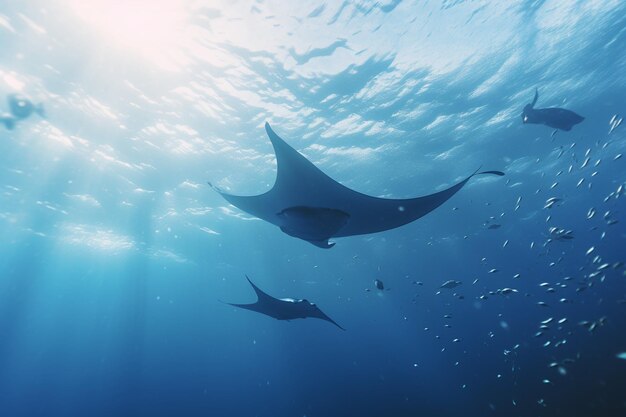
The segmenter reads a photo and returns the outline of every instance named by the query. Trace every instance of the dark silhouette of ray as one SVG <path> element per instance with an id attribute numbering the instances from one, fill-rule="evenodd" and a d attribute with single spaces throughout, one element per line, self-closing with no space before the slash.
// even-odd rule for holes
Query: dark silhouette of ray
<path id="1" fill-rule="evenodd" d="M 16 122 L 20 121 L 29 117 L 35 113 L 39 114 L 41 117 L 45 117 L 45 111 L 42 103 L 36 105 L 26 97 L 18 94 L 9 94 L 7 98 L 10 114 L 0 114 L 0 122 L 5 125 L 6 129 L 11 130 L 15 128 Z"/>
<path id="2" fill-rule="evenodd" d="M 570 110 L 559 108 L 539 108 L 535 109 L 534 107 L 538 99 L 538 90 L 536 90 L 533 101 L 525 106 L 522 113 L 522 120 L 524 124 L 542 124 L 555 129 L 566 131 L 570 131 L 573 126 L 583 121 L 585 118 Z"/>
<path id="3" fill-rule="evenodd" d="M 346 330 L 324 313 L 314 304 L 305 299 L 295 299 L 287 298 L 281 299 L 275 298 L 267 294 L 257 287 L 246 275 L 248 281 L 254 290 L 257 296 L 257 302 L 249 304 L 243 304 L 227 303 L 229 305 L 253 311 L 272 317 L 278 320 L 288 320 L 303 318 L 318 318 L 329 322 L 344 330 Z"/>
<path id="4" fill-rule="evenodd" d="M 273 224 L 289 235 L 305 240 L 321 248 L 331 248 L 334 244 L 327 240 L 332 237 L 342 237 L 379 232 L 399 227 L 420 218 L 440 206 L 462 188 L 474 175 L 483 174 L 505 175 L 499 171 L 476 172 L 448 189 L 422 197 L 406 199 L 388 199 L 369 196 L 347 188 L 329 177 L 283 140 L 266 123 L 265 128 L 275 150 L 277 161 L 277 177 L 273 188 L 264 194 L 253 196 L 239 196 L 226 193 L 214 187 L 228 202 L 248 213 Z"/>

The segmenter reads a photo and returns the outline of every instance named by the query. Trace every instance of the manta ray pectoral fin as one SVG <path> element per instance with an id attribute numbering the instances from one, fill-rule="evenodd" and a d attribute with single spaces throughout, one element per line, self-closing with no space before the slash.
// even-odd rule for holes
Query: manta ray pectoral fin
<path id="1" fill-rule="evenodd" d="M 534 98 L 530 106 L 531 106 L 532 109 L 535 105 L 538 99 L 538 90 L 537 87 L 535 93 Z"/>
<path id="2" fill-rule="evenodd" d="M 476 174 L 475 175 L 487 174 L 491 174 L 499 176 L 504 176 L 505 174 L 505 173 L 501 171 L 491 170 L 489 171 L 485 171 L 479 172 Z"/>
<path id="3" fill-rule="evenodd" d="M 220 188 L 216 186 L 212 183 L 211 182 L 207 182 L 208 185 L 215 191 L 220 194 L 224 194 L 224 193 Z"/>
<path id="4" fill-rule="evenodd" d="M 247 280 L 253 288 L 257 296 L 258 300 L 257 302 L 263 303 L 269 300 L 274 300 L 275 298 L 271 296 L 264 292 L 253 283 L 247 275 L 245 275 Z"/>
<path id="5" fill-rule="evenodd" d="M 15 126 L 15 119 L 10 116 L 5 116 L 7 117 L 0 116 L 0 121 L 2 121 L 7 129 L 9 130 L 13 130 Z"/>
<path id="6" fill-rule="evenodd" d="M 329 322 L 333 324 L 339 328 L 344 331 L 346 331 L 346 329 L 341 326 L 322 311 L 318 308 L 314 313 L 316 314 L 311 314 L 310 317 L 315 318 L 321 319 Z"/>
<path id="7" fill-rule="evenodd" d="M 43 103 L 39 103 L 39 104 L 35 106 L 35 111 L 40 117 L 45 118 L 46 118 L 46 112 Z"/>

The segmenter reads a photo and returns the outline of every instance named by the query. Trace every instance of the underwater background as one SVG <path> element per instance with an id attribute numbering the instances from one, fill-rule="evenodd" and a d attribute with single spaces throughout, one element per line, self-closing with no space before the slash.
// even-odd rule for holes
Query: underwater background
<path id="1" fill-rule="evenodd" d="M 178 1 L 28 0 L 0 5 L 0 114 L 10 112 L 5 97 L 17 93 L 46 110 L 0 128 L 0 416 L 626 416 L 626 195 L 626 129 L 621 123 L 626 107 L 626 2 L 616 1 Z M 324 251 L 228 204 L 207 182 L 235 194 L 252 195 L 270 190 L 276 175 L 275 154 L 263 128 L 264 122 L 336 181 L 366 194 L 404 199 L 440 191 L 479 169 L 503 170 L 505 177 L 475 177 L 447 203 L 416 222 L 384 233 L 334 239 L 336 246 Z M 316 319 L 281 321 L 225 304 L 254 302 L 255 296 L 244 274 L 272 296 L 310 299 L 347 331 Z M 522 122 L 521 111 L 539 89 L 538 107 L 567 107 L 586 118 L 568 132 Z M 461 283 L 454 288 L 441 288 L 450 279 Z"/>

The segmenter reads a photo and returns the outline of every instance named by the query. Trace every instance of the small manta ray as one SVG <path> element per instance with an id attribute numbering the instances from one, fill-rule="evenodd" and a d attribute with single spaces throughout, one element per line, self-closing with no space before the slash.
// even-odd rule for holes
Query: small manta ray
<path id="1" fill-rule="evenodd" d="M 474 175 L 483 174 L 505 175 L 499 171 L 476 172 L 448 189 L 422 197 L 406 199 L 388 199 L 369 196 L 345 187 L 328 176 L 278 136 L 266 122 L 265 128 L 274 148 L 277 161 L 277 177 L 273 188 L 266 193 L 254 196 L 238 196 L 227 193 L 208 183 L 231 204 L 250 214 L 277 226 L 286 234 L 306 241 L 320 248 L 331 248 L 335 244 L 328 242 L 330 238 L 374 233 L 396 228 L 414 221 L 439 207 L 461 189 Z"/>
<path id="2" fill-rule="evenodd" d="M 267 294 L 257 287 L 246 274 L 247 280 L 253 288 L 257 296 L 257 302 L 250 304 L 241 304 L 227 303 L 229 305 L 257 312 L 274 318 L 278 320 L 288 320 L 311 317 L 325 320 L 335 325 L 344 331 L 345 329 L 338 324 L 323 312 L 314 304 L 305 299 L 295 299 L 289 298 L 277 299 Z"/>
<path id="3" fill-rule="evenodd" d="M 570 110 L 559 108 L 539 108 L 535 109 L 534 106 L 538 99 L 538 90 L 536 90 L 533 101 L 525 106 L 521 115 L 523 123 L 536 124 L 542 124 L 555 129 L 559 129 L 565 131 L 570 131 L 574 125 L 581 123 L 585 118 Z"/>
<path id="4" fill-rule="evenodd" d="M 33 104 L 29 99 L 22 95 L 16 94 L 9 94 L 7 98 L 10 114 L 0 114 L 0 122 L 4 123 L 5 127 L 10 130 L 14 129 L 16 122 L 30 117 L 33 113 L 37 113 L 40 117 L 45 117 L 45 111 L 42 103 L 37 105 Z"/>

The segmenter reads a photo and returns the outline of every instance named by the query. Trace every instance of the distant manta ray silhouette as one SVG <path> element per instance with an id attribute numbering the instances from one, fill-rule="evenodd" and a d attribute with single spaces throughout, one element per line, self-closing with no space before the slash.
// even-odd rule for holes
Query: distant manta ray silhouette
<path id="1" fill-rule="evenodd" d="M 0 122 L 4 124 L 7 129 L 12 130 L 14 129 L 17 122 L 25 119 L 36 113 L 42 117 L 46 116 L 43 104 L 35 104 L 25 96 L 18 94 L 9 94 L 7 98 L 10 114 L 0 114 Z"/>
<path id="2" fill-rule="evenodd" d="M 257 287 L 250 279 L 246 274 L 246 278 L 254 290 L 257 296 L 256 303 L 246 304 L 225 303 L 232 306 L 249 310 L 263 314 L 274 318 L 278 320 L 290 320 L 302 318 L 318 318 L 329 322 L 344 330 L 346 330 L 333 320 L 318 308 L 315 303 L 312 303 L 305 299 L 296 299 L 288 298 L 278 299 L 267 294 Z"/>
<path id="3" fill-rule="evenodd" d="M 327 241 L 331 238 L 374 233 L 396 228 L 416 220 L 437 208 L 459 191 L 474 175 L 483 174 L 505 175 L 499 171 L 476 172 L 447 189 L 427 196 L 407 199 L 388 199 L 369 196 L 347 188 L 325 174 L 301 154 L 291 147 L 273 131 L 267 122 L 265 128 L 274 148 L 277 161 L 277 177 L 273 188 L 266 193 L 254 196 L 238 196 L 227 193 L 208 183 L 231 204 L 250 214 L 277 226 L 286 234 L 307 241 L 320 248 L 329 248 L 335 245 Z"/>
<path id="4" fill-rule="evenodd" d="M 522 120 L 524 124 L 542 124 L 555 129 L 559 129 L 565 131 L 570 131 L 574 125 L 581 123 L 585 118 L 570 110 L 559 108 L 539 108 L 535 109 L 534 107 L 538 99 L 538 90 L 536 89 L 535 95 L 533 101 L 525 106 L 522 113 Z"/>

